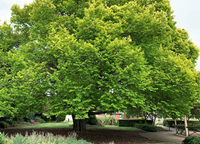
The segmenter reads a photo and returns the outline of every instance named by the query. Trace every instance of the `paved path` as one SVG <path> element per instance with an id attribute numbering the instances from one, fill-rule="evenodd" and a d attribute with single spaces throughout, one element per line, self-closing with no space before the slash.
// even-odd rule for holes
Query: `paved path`
<path id="1" fill-rule="evenodd" d="M 144 133 L 140 133 L 140 135 L 147 138 L 151 140 L 154 140 L 170 142 L 180 143 L 186 138 L 183 136 L 177 136 L 174 128 L 170 128 L 170 132 L 168 128 L 169 127 L 162 126 L 164 130 L 165 129 L 169 131 L 150 132 Z"/>

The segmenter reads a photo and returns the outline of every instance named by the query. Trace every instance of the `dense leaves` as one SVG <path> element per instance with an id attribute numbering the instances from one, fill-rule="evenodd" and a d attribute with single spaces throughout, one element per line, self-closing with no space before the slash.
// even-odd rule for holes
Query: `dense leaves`
<path id="1" fill-rule="evenodd" d="M 160 113 L 165 116 L 176 118 L 190 113 L 190 109 L 199 97 L 199 86 L 198 79 L 199 75 L 194 69 L 199 50 L 189 39 L 188 33 L 184 30 L 176 28 L 171 9 L 170 4 L 168 0 L 108 0 L 104 1 L 100 0 L 87 1 L 69 0 L 37 0 L 32 3 L 21 8 L 17 5 L 13 5 L 12 10 L 11 26 L 5 23 L 0 28 L 0 35 L 6 35 L 1 45 L 2 66 L 0 70 L 2 84 L 1 89 L 1 106 L 7 106 L 13 112 L 12 108 L 21 115 L 20 110 L 29 111 L 31 106 L 32 111 L 40 112 L 47 108 L 53 113 L 58 115 L 63 114 L 71 114 L 76 115 L 75 119 L 83 119 L 88 117 L 88 113 L 97 112 L 115 112 L 125 110 L 128 106 L 138 108 L 145 113 L 150 113 L 156 117 Z M 2 107 L 0 113 L 5 114 Z"/>

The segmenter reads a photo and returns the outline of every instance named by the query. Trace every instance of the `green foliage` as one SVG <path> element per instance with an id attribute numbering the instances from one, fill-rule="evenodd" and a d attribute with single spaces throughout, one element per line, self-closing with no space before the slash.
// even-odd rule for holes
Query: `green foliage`
<path id="1" fill-rule="evenodd" d="M 107 125 L 117 125 L 117 120 L 113 117 L 107 116 L 102 119 L 102 124 Z"/>
<path id="2" fill-rule="evenodd" d="M 175 126 L 175 121 L 173 120 L 164 120 L 163 123 L 164 126 L 168 126 L 173 127 Z M 184 124 L 184 121 L 182 120 L 177 120 L 177 125 Z"/>
<path id="3" fill-rule="evenodd" d="M 8 125 L 13 127 L 17 126 L 17 122 L 12 120 L 7 120 L 6 123 L 10 124 Z"/>
<path id="4" fill-rule="evenodd" d="M 37 116 L 34 118 L 35 122 L 44 123 L 45 123 L 45 120 L 38 116 Z"/>
<path id="5" fill-rule="evenodd" d="M 6 138 L 6 134 L 0 132 L 0 144 L 6 144 L 7 142 Z"/>
<path id="6" fill-rule="evenodd" d="M 73 133 L 71 134 L 66 138 L 67 137 L 57 136 L 52 135 L 54 134 L 49 133 L 43 134 L 45 133 L 38 133 L 34 132 L 30 135 L 26 135 L 25 137 L 21 135 L 17 134 L 17 135 L 12 137 L 9 139 L 8 140 L 9 143 L 14 144 L 91 144 L 91 143 L 84 140 L 77 140 L 77 135 Z"/>
<path id="7" fill-rule="evenodd" d="M 22 135 L 18 134 L 16 136 L 11 138 L 12 144 L 27 144 L 27 137 L 23 137 Z"/>
<path id="8" fill-rule="evenodd" d="M 30 120 L 34 120 L 35 118 L 35 113 L 33 112 L 28 112 L 26 116 L 26 117 L 30 122 Z"/>
<path id="9" fill-rule="evenodd" d="M 97 125 L 101 127 L 104 127 L 104 125 L 102 121 L 103 120 L 97 119 Z"/>
<path id="10" fill-rule="evenodd" d="M 166 120 L 164 120 L 162 124 L 164 126 L 168 126 L 168 121 Z"/>
<path id="11" fill-rule="evenodd" d="M 132 119 L 130 120 L 118 120 L 118 126 L 132 127 L 136 126 L 134 125 L 137 124 L 144 124 L 145 122 L 145 120 L 139 119 Z M 146 120 L 147 124 L 152 124 L 152 120 Z"/>
<path id="12" fill-rule="evenodd" d="M 64 114 L 74 114 L 76 119 L 83 119 L 88 118 L 88 113 L 92 111 L 103 111 L 114 112 L 123 111 L 129 106 L 138 108 L 144 113 L 148 113 L 157 115 L 161 114 L 165 117 L 179 118 L 190 113 L 191 106 L 199 99 L 200 92 L 199 73 L 195 71 L 195 63 L 199 55 L 199 50 L 190 40 L 188 34 L 185 30 L 176 28 L 169 0 L 115 0 L 96 0 L 92 1 L 88 0 L 82 1 L 72 0 L 64 1 L 48 0 L 42 1 L 38 0 L 22 8 L 17 5 L 12 6 L 12 16 L 10 25 L 5 23 L 0 27 L 1 48 L 0 53 L 1 57 L 0 68 L 0 118 L 8 115 L 20 117 L 25 116 L 31 111 L 37 113 L 42 113 L 48 109 L 55 115 Z"/>
<path id="13" fill-rule="evenodd" d="M 143 116 L 142 110 L 138 108 L 128 107 L 125 111 L 126 117 L 129 118 L 132 116 L 140 117 L 144 117 Z"/>
<path id="14" fill-rule="evenodd" d="M 99 121 L 97 119 L 95 115 L 90 115 L 88 119 L 87 120 L 87 124 L 94 125 L 98 125 Z"/>
<path id="15" fill-rule="evenodd" d="M 26 116 L 26 118 L 28 119 L 28 123 L 29 122 L 32 120 L 36 121 L 34 122 L 45 123 L 45 120 L 39 116 L 35 116 L 35 113 L 33 112 L 28 112 Z"/>
<path id="16" fill-rule="evenodd" d="M 1 121 L 0 122 L 0 128 L 7 128 L 9 125 L 7 122 Z"/>
<path id="17" fill-rule="evenodd" d="M 65 113 L 61 113 L 57 115 L 56 116 L 56 121 L 59 122 L 63 122 L 65 119 L 66 114 Z"/>
<path id="18" fill-rule="evenodd" d="M 62 144 L 66 143 L 71 144 L 73 143 L 74 144 L 90 144 L 92 143 L 85 141 L 87 140 L 79 140 L 72 138 L 68 138 L 64 141 L 60 143 L 64 143 Z"/>
<path id="19" fill-rule="evenodd" d="M 195 118 L 199 120 L 200 120 L 200 108 L 199 107 L 195 107 L 191 109 L 191 114 L 188 116 L 191 118 Z"/>
<path id="20" fill-rule="evenodd" d="M 200 137 L 193 136 L 190 136 L 186 137 L 183 141 L 184 144 L 199 144 L 200 142 Z"/>
<path id="21" fill-rule="evenodd" d="M 153 132 L 157 132 L 160 128 L 159 127 L 147 124 L 140 124 L 136 123 L 135 126 L 137 128 L 142 129 L 146 131 Z"/>

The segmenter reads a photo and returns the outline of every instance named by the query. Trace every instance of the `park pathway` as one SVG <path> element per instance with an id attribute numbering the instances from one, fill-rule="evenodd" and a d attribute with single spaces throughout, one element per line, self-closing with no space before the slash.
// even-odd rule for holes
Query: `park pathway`
<path id="1" fill-rule="evenodd" d="M 162 126 L 160 126 L 164 128 L 163 129 L 167 130 L 165 131 L 154 132 L 140 133 L 140 135 L 151 140 L 155 140 L 167 142 L 173 142 L 178 143 L 182 144 L 181 143 L 185 138 L 185 136 L 182 136 L 176 135 L 175 128 L 170 128 L 170 129 L 169 131 L 168 127 Z"/>

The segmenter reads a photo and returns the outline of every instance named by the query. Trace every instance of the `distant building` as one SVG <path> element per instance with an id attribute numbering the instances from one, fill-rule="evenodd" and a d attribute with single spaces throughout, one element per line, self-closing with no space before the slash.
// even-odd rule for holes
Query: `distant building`
<path id="1" fill-rule="evenodd" d="M 72 116 L 70 115 L 66 115 L 65 120 L 63 121 L 70 122 L 68 121 L 73 121 Z"/>
<path id="2" fill-rule="evenodd" d="M 106 114 L 100 114 L 95 116 L 98 118 L 100 118 L 108 116 L 113 117 L 116 119 L 127 119 L 125 115 L 123 114 L 125 113 L 119 112 L 111 114 L 104 113 Z"/>
<path id="3" fill-rule="evenodd" d="M 116 113 L 109 116 L 116 118 L 114 119 L 126 119 L 126 118 L 123 114 L 125 113 L 119 112 Z"/>

